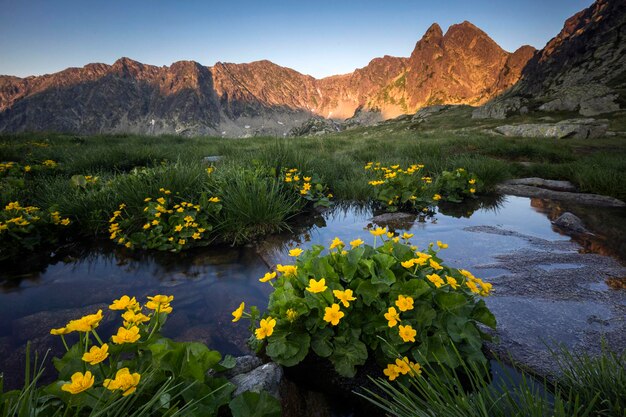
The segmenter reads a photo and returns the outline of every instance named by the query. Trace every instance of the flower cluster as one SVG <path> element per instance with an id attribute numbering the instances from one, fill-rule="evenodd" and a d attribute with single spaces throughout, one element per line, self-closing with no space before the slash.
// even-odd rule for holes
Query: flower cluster
<path id="1" fill-rule="evenodd" d="M 330 193 L 329 193 L 327 188 L 316 175 L 304 175 L 298 168 L 284 169 L 281 176 L 282 181 L 290 186 L 302 198 L 313 203 L 314 207 L 321 206 L 325 206 L 326 207 L 330 205 L 330 199 L 334 196 Z"/>
<path id="2" fill-rule="evenodd" d="M 317 356 L 330 359 L 338 373 L 344 376 L 353 376 L 357 366 L 362 365 L 370 354 L 389 362 L 385 374 L 391 379 L 410 373 L 420 373 L 420 363 L 436 362 L 454 369 L 458 366 L 457 356 L 451 349 L 453 342 L 466 360 L 485 361 L 481 348 L 483 335 L 477 328 L 478 322 L 495 328 L 495 319 L 479 296 L 488 296 L 492 286 L 468 272 L 446 266 L 439 253 L 449 245 L 439 241 L 422 251 L 410 244 L 411 233 L 398 235 L 383 228 L 369 230 L 374 237 L 373 246 L 368 245 L 360 238 L 347 243 L 336 237 L 327 248 L 317 245 L 306 251 L 296 248 L 289 252 L 296 259 L 293 265 L 276 265 L 276 271 L 269 272 L 259 279 L 273 287 L 265 317 L 256 325 L 258 316 L 255 307 L 248 313 L 243 302 L 233 313 L 235 322 L 244 317 L 250 318 L 256 347 L 263 347 L 272 359 L 286 366 L 296 365 L 312 350 Z"/>
<path id="3" fill-rule="evenodd" d="M 172 312 L 170 304 L 174 296 L 156 295 L 148 298 L 148 302 L 142 307 L 135 297 L 125 295 L 113 301 L 108 309 L 122 312 L 123 326 L 119 327 L 116 334 L 111 336 L 111 343 L 104 343 L 96 331 L 104 317 L 102 310 L 70 321 L 63 327 L 50 330 L 51 335 L 60 335 L 69 355 L 79 356 L 83 364 L 83 371 L 77 371 L 72 373 L 69 381 L 61 385 L 61 390 L 76 395 L 88 390 L 94 386 L 96 379 L 102 380 L 102 386 L 111 392 L 120 392 L 122 396 L 128 396 L 135 391 L 141 379 L 141 374 L 136 372 L 131 373 L 127 366 L 121 368 L 118 358 L 122 350 L 129 351 L 123 346 L 136 345 L 142 339 L 149 341 L 160 328 L 164 322 L 166 315 Z M 74 332 L 79 333 L 78 341 L 71 349 L 67 343 L 66 336 Z M 63 370 L 69 374 L 72 370 Z M 144 307 L 148 314 L 144 314 Z"/>
<path id="4" fill-rule="evenodd" d="M 160 191 L 161 195 L 154 199 L 149 197 L 144 200 L 146 204 L 141 213 L 134 217 L 128 214 L 126 204 L 121 204 L 109 220 L 109 227 L 110 239 L 128 248 L 139 247 L 146 249 L 166 250 L 175 252 L 196 246 L 203 246 L 208 244 L 210 236 L 216 216 L 221 209 L 220 199 L 216 197 L 203 197 L 198 204 L 185 201 L 175 202 L 171 196 L 171 191 L 161 187 Z M 138 218 L 143 222 L 139 226 Z"/>
<path id="5" fill-rule="evenodd" d="M 437 187 L 439 192 L 446 201 L 455 202 L 460 202 L 467 197 L 475 197 L 475 196 L 481 185 L 481 183 L 475 174 L 469 172 L 463 168 L 458 168 L 453 171 L 445 171 L 437 178 Z"/>
<path id="6" fill-rule="evenodd" d="M 433 193 L 431 190 L 432 178 L 421 175 L 424 165 L 422 164 L 414 164 L 404 169 L 399 165 L 384 166 L 379 162 L 368 162 L 363 169 L 372 173 L 374 179 L 369 181 L 369 184 L 374 187 L 376 199 L 384 205 L 387 211 L 396 211 L 401 208 L 404 209 L 417 209 L 422 210 L 434 204 L 432 197 Z"/>
<path id="7" fill-rule="evenodd" d="M 379 162 L 368 162 L 363 168 L 375 177 L 368 183 L 374 187 L 376 199 L 382 203 L 387 211 L 408 210 L 420 210 L 428 213 L 431 207 L 436 206 L 439 201 L 461 202 L 466 196 L 474 196 L 478 189 L 478 181 L 476 176 L 467 172 L 463 167 L 451 172 L 445 171 L 437 178 L 421 174 L 424 164 L 414 164 L 405 169 L 398 165 L 384 166 Z"/>
<path id="8" fill-rule="evenodd" d="M 52 243 L 56 241 L 57 228 L 68 226 L 71 222 L 69 218 L 62 217 L 58 211 L 46 212 L 35 206 L 23 206 L 17 201 L 8 203 L 0 213 L 0 245 L 2 256 L 1 258 L 13 256 L 13 254 L 18 253 L 20 248 L 32 250 L 41 244 Z"/>

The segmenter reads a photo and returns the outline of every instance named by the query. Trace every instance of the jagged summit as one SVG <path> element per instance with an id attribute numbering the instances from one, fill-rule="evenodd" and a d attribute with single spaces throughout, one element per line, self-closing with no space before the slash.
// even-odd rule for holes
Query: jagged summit
<path id="1" fill-rule="evenodd" d="M 0 131 L 55 130 L 85 133 L 113 131 L 152 132 L 185 132 L 203 134 L 247 135 L 252 130 L 271 133 L 283 132 L 312 116 L 339 119 L 351 118 L 357 110 L 378 112 L 383 118 L 414 112 L 421 107 L 432 104 L 482 104 L 516 82 L 525 60 L 530 58 L 532 50 L 527 48 L 511 54 L 503 50 L 480 29 L 467 21 L 449 27 L 445 34 L 437 23 L 432 24 L 417 43 L 408 58 L 387 56 L 372 59 L 366 66 L 350 73 L 318 79 L 264 59 L 244 64 L 218 62 L 210 68 L 193 61 L 179 61 L 167 66 L 152 66 L 123 56 L 112 64 L 92 64 L 46 76 L 22 78 L 0 76 Z"/>

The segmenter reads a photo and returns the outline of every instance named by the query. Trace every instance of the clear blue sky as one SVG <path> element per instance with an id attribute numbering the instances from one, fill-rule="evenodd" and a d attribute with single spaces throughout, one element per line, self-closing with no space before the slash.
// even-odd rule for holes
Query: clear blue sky
<path id="1" fill-rule="evenodd" d="M 122 55 L 153 65 L 167 65 L 179 60 L 194 60 L 205 65 L 212 65 L 218 61 L 238 63 L 266 59 L 316 77 L 349 72 L 368 63 L 372 58 L 384 55 L 409 56 L 416 42 L 433 22 L 438 22 L 444 31 L 452 24 L 468 20 L 482 29 L 505 49 L 511 51 L 525 43 L 540 48 L 560 30 L 565 19 L 591 4 L 593 0 L 430 0 L 383 0 L 351 2 L 336 0 L 285 1 L 257 0 L 200 1 L 190 0 L 164 1 L 154 0 L 0 0 L 0 74 L 23 76 L 55 72 L 71 66 L 82 66 L 91 62 L 112 63 Z"/>

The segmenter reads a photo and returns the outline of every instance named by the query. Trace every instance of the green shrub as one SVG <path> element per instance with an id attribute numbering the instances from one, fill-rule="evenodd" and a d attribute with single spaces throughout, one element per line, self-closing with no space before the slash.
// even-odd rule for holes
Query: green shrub
<path id="1" fill-rule="evenodd" d="M 304 199 L 308 202 L 312 203 L 313 207 L 329 207 L 332 196 L 328 191 L 327 187 L 321 183 L 320 178 L 315 174 L 306 175 L 296 168 L 292 168 L 288 169 L 283 169 L 281 176 L 281 180 L 285 182 L 296 194 L 300 198 Z"/>
<path id="2" fill-rule="evenodd" d="M 411 165 L 405 170 L 398 165 L 384 166 L 379 162 L 368 162 L 364 168 L 373 174 L 374 179 L 369 181 L 369 184 L 375 188 L 375 198 L 385 206 L 386 211 L 393 212 L 400 209 L 409 210 L 421 210 L 436 204 L 437 197 L 432 188 L 432 178 L 420 175 L 424 165 Z"/>
<path id="3" fill-rule="evenodd" d="M 407 242 L 412 235 L 394 236 L 381 228 L 370 231 L 374 236 L 374 246 L 366 245 L 360 238 L 350 242 L 351 249 L 345 250 L 346 245 L 337 238 L 329 245 L 329 252 L 323 255 L 324 247 L 317 245 L 305 252 L 299 249 L 291 250 L 290 255 L 296 258 L 295 265 L 276 265 L 277 272 L 267 273 L 260 281 L 270 282 L 273 287 L 266 314 L 256 329 L 252 343 L 255 348 L 265 347 L 265 352 L 275 361 L 286 366 L 296 365 L 311 352 L 322 358 L 330 360 L 339 374 L 350 377 L 355 375 L 357 366 L 363 365 L 370 354 L 382 364 L 391 361 L 384 373 L 396 373 L 394 350 L 420 363 L 436 363 L 453 370 L 461 364 L 451 348 L 453 342 L 459 344 L 463 359 L 484 363 L 485 358 L 481 350 L 484 335 L 477 328 L 478 322 L 495 328 L 495 319 L 482 300 L 477 299 L 475 295 L 487 295 L 492 286 L 475 277 L 470 272 L 443 266 L 439 251 L 447 245 L 438 242 L 437 251 L 431 246 L 424 252 L 417 252 Z M 251 325 L 256 326 L 257 310 L 246 313 L 243 304 L 233 313 L 236 321 L 245 315 L 251 319 Z M 389 346 L 380 342 L 380 336 L 389 341 Z M 383 243 L 375 246 L 379 236 Z"/>
<path id="4" fill-rule="evenodd" d="M 465 168 L 458 168 L 453 171 L 443 171 L 436 181 L 436 189 L 443 200 L 456 203 L 461 203 L 466 197 L 475 197 L 476 193 L 481 185 L 481 183 L 474 174 L 469 173 Z"/>
<path id="5" fill-rule="evenodd" d="M 68 226 L 71 222 L 69 218 L 61 218 L 59 211 L 46 211 L 34 206 L 30 206 L 22 207 L 18 201 L 7 204 L 0 214 L 0 260 L 12 258 L 18 254 L 23 250 L 31 251 L 44 244 L 51 244 L 56 242 L 59 229 Z"/>

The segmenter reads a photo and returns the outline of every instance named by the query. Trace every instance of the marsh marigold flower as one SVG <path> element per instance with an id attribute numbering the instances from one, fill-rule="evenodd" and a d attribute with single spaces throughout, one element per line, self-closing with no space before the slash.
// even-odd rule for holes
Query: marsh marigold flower
<path id="1" fill-rule="evenodd" d="M 340 300 L 344 307 L 349 307 L 349 302 L 357 299 L 353 296 L 353 292 L 351 289 L 347 289 L 343 291 L 339 290 L 333 290 L 333 295 L 339 300 Z"/>
<path id="2" fill-rule="evenodd" d="M 380 236 L 387 233 L 387 229 L 378 227 L 378 228 L 368 231 L 373 235 L 376 236 Z"/>
<path id="3" fill-rule="evenodd" d="M 440 270 L 444 268 L 437 262 L 431 259 L 429 261 L 430 266 L 435 270 Z"/>
<path id="4" fill-rule="evenodd" d="M 105 379 L 103 385 L 106 388 L 112 391 L 118 390 L 122 391 L 122 396 L 127 396 L 135 392 L 138 385 L 142 376 L 138 373 L 133 373 L 131 374 L 128 368 L 123 368 L 118 370 L 116 374 L 115 379 Z"/>
<path id="5" fill-rule="evenodd" d="M 436 201 L 442 200 L 440 199 L 442 198 L 441 195 L 437 194 L 436 194 L 433 196 L 433 200 Z"/>
<path id="6" fill-rule="evenodd" d="M 116 299 L 109 307 L 110 310 L 128 310 L 135 309 L 140 306 L 135 297 L 130 297 L 127 295 L 123 295 L 120 299 Z"/>
<path id="7" fill-rule="evenodd" d="M 105 342 L 101 347 L 93 346 L 90 348 L 89 352 L 85 352 L 82 357 L 82 360 L 92 365 L 95 365 L 105 360 L 109 355 L 108 350 L 109 346 Z"/>
<path id="8" fill-rule="evenodd" d="M 257 339 L 261 340 L 272 335 L 274 328 L 276 324 L 276 320 L 269 316 L 267 318 L 260 321 L 260 327 L 255 330 L 255 335 Z"/>
<path id="9" fill-rule="evenodd" d="M 124 325 L 127 327 L 150 321 L 150 318 L 144 314 L 140 312 L 136 312 L 132 310 L 127 310 L 121 315 L 124 321 Z"/>
<path id="10" fill-rule="evenodd" d="M 140 339 L 139 328 L 136 326 L 134 326 L 129 329 L 122 327 L 119 328 L 117 334 L 112 336 L 112 341 L 117 344 L 134 343 Z"/>
<path id="11" fill-rule="evenodd" d="M 395 304 L 399 309 L 401 312 L 413 310 L 414 306 L 413 304 L 414 302 L 413 298 L 409 296 L 399 295 L 397 300 L 396 300 Z"/>
<path id="12" fill-rule="evenodd" d="M 267 282 L 275 278 L 277 274 L 276 272 L 267 272 L 263 277 L 258 280 L 261 282 Z"/>
<path id="13" fill-rule="evenodd" d="M 74 395 L 79 393 L 85 391 L 93 386 L 95 378 L 90 371 L 85 372 L 85 374 L 78 372 L 74 373 L 71 377 L 71 382 L 62 385 L 61 389 Z"/>
<path id="14" fill-rule="evenodd" d="M 415 342 L 415 337 L 417 333 L 416 330 L 413 329 L 411 325 L 405 325 L 407 326 L 399 325 L 399 335 L 405 343 L 406 342 Z"/>
<path id="15" fill-rule="evenodd" d="M 383 371 L 384 375 L 386 375 L 389 379 L 391 381 L 395 380 L 399 375 L 398 367 L 394 364 L 388 364 L 386 368 Z"/>
<path id="16" fill-rule="evenodd" d="M 350 242 L 350 244 L 353 249 L 360 246 L 364 244 L 364 241 L 359 238 Z"/>
<path id="17" fill-rule="evenodd" d="M 289 251 L 289 256 L 292 257 L 297 257 L 301 255 L 304 251 L 302 249 L 298 248 L 294 248 Z"/>
<path id="18" fill-rule="evenodd" d="M 436 242 L 438 247 L 441 249 L 447 249 L 449 245 L 442 242 L 442 241 L 439 240 Z"/>
<path id="19" fill-rule="evenodd" d="M 297 272 L 297 266 L 293 265 L 285 265 L 278 264 L 276 267 L 277 271 L 281 273 L 286 277 L 293 276 L 295 276 Z"/>
<path id="20" fill-rule="evenodd" d="M 306 290 L 312 293 L 319 293 L 324 291 L 328 288 L 325 283 L 325 278 L 321 278 L 318 282 L 314 279 L 310 279 L 309 282 L 309 286 L 305 288 L 307 289 Z"/>
<path id="21" fill-rule="evenodd" d="M 388 307 L 388 312 L 384 314 L 385 319 L 388 320 L 388 327 L 395 327 L 400 320 L 400 318 L 399 314 L 395 308 L 393 307 Z"/>
<path id="22" fill-rule="evenodd" d="M 50 332 L 51 335 L 64 335 L 72 332 L 73 331 L 66 328 L 68 327 L 63 327 L 61 328 L 51 329 Z"/>
<path id="23" fill-rule="evenodd" d="M 160 313 L 164 313 L 168 314 L 172 312 L 172 308 L 170 304 L 174 297 L 172 296 L 160 295 L 151 296 L 147 297 L 149 300 L 146 304 L 146 308 L 153 310 Z"/>
<path id="24" fill-rule="evenodd" d="M 456 279 L 452 277 L 446 275 L 446 280 L 448 285 L 449 284 L 453 289 L 457 289 L 459 286 Z"/>
<path id="25" fill-rule="evenodd" d="M 443 280 L 439 275 L 435 274 L 431 274 L 426 276 L 426 278 L 436 286 L 436 288 L 440 288 L 441 286 L 445 284 Z"/>
<path id="26" fill-rule="evenodd" d="M 330 307 L 326 307 L 324 316 L 323 320 L 329 323 L 334 326 L 338 325 L 340 319 L 344 317 L 345 314 L 340 310 L 339 304 L 335 303 Z"/>
<path id="27" fill-rule="evenodd" d="M 344 242 L 342 241 L 337 237 L 335 237 L 331 243 L 329 247 L 330 250 L 334 249 L 340 246 L 345 246 Z"/>
<path id="28" fill-rule="evenodd" d="M 245 302 L 241 302 L 241 303 L 238 308 L 234 311 L 232 312 L 233 318 L 232 322 L 236 322 L 240 320 L 242 318 L 245 306 Z"/>
<path id="29" fill-rule="evenodd" d="M 67 324 L 66 328 L 70 331 L 89 332 L 93 330 L 98 327 L 99 323 L 103 318 L 102 314 L 102 310 L 98 310 L 96 314 L 87 315 L 77 320 L 72 320 Z"/>

